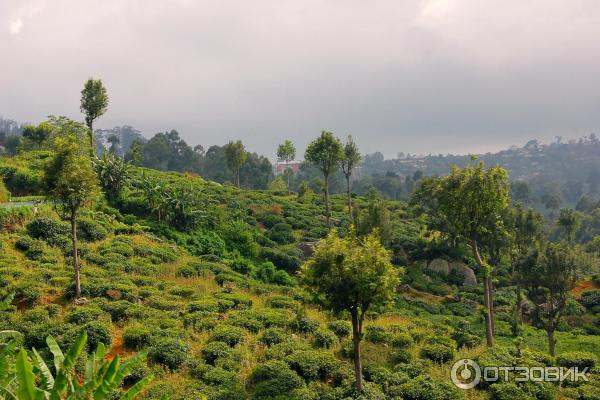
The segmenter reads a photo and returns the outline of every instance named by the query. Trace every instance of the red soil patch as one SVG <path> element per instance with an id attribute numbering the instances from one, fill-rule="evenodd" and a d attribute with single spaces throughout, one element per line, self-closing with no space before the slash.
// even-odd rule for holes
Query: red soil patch
<path id="1" fill-rule="evenodd" d="M 596 283 L 592 281 L 582 280 L 578 282 L 577 281 L 577 285 L 572 291 L 573 295 L 578 299 L 580 298 L 582 293 L 593 289 L 598 289 L 599 287 Z"/>
<path id="2" fill-rule="evenodd" d="M 114 357 L 118 355 L 122 358 L 129 356 L 136 352 L 127 352 L 124 348 L 122 330 L 118 328 L 114 328 L 112 334 L 112 344 L 110 350 L 106 353 L 105 358 L 107 361 L 111 361 Z"/>

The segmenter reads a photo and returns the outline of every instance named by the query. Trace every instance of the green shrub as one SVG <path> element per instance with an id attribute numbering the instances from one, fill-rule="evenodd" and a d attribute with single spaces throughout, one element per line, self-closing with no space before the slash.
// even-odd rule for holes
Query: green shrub
<path id="1" fill-rule="evenodd" d="M 320 348 L 324 348 L 328 349 L 334 347 L 339 343 L 338 338 L 333 332 L 327 329 L 318 329 L 314 334 L 314 338 L 313 343 L 315 347 Z"/>
<path id="2" fill-rule="evenodd" d="M 296 310 L 298 307 L 298 303 L 292 299 L 288 297 L 284 296 L 276 296 L 278 297 L 273 297 L 268 299 L 266 303 L 268 307 L 275 308 L 283 308 L 292 310 Z"/>
<path id="3" fill-rule="evenodd" d="M 456 400 L 463 399 L 463 395 L 459 391 L 453 384 L 445 382 L 435 382 L 429 376 L 421 375 L 400 386 L 399 391 L 400 396 L 399 397 L 405 400 Z"/>
<path id="4" fill-rule="evenodd" d="M 263 322 L 258 319 L 255 314 L 246 310 L 242 310 L 240 311 L 234 311 L 229 314 L 228 323 L 235 326 L 243 328 L 251 332 L 256 333 L 264 326 Z"/>
<path id="5" fill-rule="evenodd" d="M 213 313 L 219 312 L 219 302 L 211 298 L 206 298 L 198 300 L 189 303 L 187 310 L 189 314 L 198 311 L 209 312 L 215 312 Z"/>
<path id="6" fill-rule="evenodd" d="M 234 385 L 238 380 L 237 376 L 237 372 L 229 371 L 220 367 L 213 367 L 215 368 L 210 368 L 204 373 L 203 380 L 207 383 L 211 385 L 220 386 L 227 386 Z"/>
<path id="7" fill-rule="evenodd" d="M 596 289 L 588 291 L 582 293 L 581 298 L 580 300 L 583 305 L 590 309 L 596 306 L 600 305 L 600 289 Z"/>
<path id="8" fill-rule="evenodd" d="M 212 340 L 226 343 L 230 346 L 233 347 L 239 343 L 244 339 L 246 335 L 245 331 L 241 328 L 235 326 L 225 325 L 220 325 L 215 328 L 212 335 Z"/>
<path id="9" fill-rule="evenodd" d="M 268 238 L 280 244 L 285 244 L 294 243 L 295 239 L 293 232 L 292 226 L 288 224 L 284 223 L 277 223 L 269 230 L 268 234 Z"/>
<path id="10" fill-rule="evenodd" d="M 510 382 L 494 383 L 489 388 L 492 400 L 513 400 L 517 399 L 521 400 L 535 400 L 536 398 L 525 391 L 514 383 Z"/>
<path id="11" fill-rule="evenodd" d="M 324 380 L 333 375 L 338 369 L 338 363 L 331 353 L 322 351 L 300 350 L 286 357 L 285 360 L 289 367 L 297 373 L 307 381 L 316 380 Z"/>
<path id="12" fill-rule="evenodd" d="M 296 331 L 300 332 L 305 333 L 313 333 L 320 327 L 320 322 L 317 320 L 309 318 L 304 310 L 305 309 L 300 309 L 297 313 L 295 320 L 292 325 Z"/>
<path id="13" fill-rule="evenodd" d="M 579 396 L 579 400 L 596 400 L 600 399 L 600 387 L 595 385 L 589 384 L 585 384 L 581 386 L 580 386 L 577 390 Z"/>
<path id="14" fill-rule="evenodd" d="M 224 256 L 226 252 L 226 245 L 224 240 L 214 231 L 196 231 L 193 235 L 189 235 L 186 241 L 183 245 L 195 256 L 210 255 L 216 256 L 220 258 Z"/>
<path id="15" fill-rule="evenodd" d="M 581 371 L 585 368 L 592 369 L 596 364 L 598 360 L 596 356 L 592 353 L 583 351 L 575 351 L 573 352 L 568 352 L 560 354 L 556 359 L 557 365 L 567 368 L 577 368 Z"/>
<path id="16" fill-rule="evenodd" d="M 228 343 L 222 342 L 215 341 L 207 343 L 203 348 L 201 352 L 204 361 L 213 366 L 218 358 L 231 356 L 232 350 Z"/>
<path id="17" fill-rule="evenodd" d="M 263 247 L 260 251 L 260 256 L 264 259 L 273 263 L 278 269 L 282 269 L 287 271 L 291 273 L 295 272 L 300 266 L 301 262 L 299 253 L 296 249 L 292 249 L 285 251 L 267 247 Z"/>
<path id="18" fill-rule="evenodd" d="M 187 360 L 190 349 L 188 345 L 181 341 L 176 339 L 163 339 L 151 346 L 149 353 L 149 358 L 155 362 L 163 365 L 173 371 L 177 369 Z"/>
<path id="19" fill-rule="evenodd" d="M 262 334 L 259 339 L 260 342 L 268 346 L 281 343 L 285 341 L 289 338 L 288 334 L 282 329 L 278 328 L 270 328 L 265 330 Z"/>
<path id="20" fill-rule="evenodd" d="M 268 361 L 255 367 L 249 378 L 249 384 L 254 387 L 253 399 L 289 398 L 289 393 L 295 389 L 303 387 L 304 383 L 300 377 L 293 371 L 289 368 L 287 364 L 281 361 Z"/>
<path id="21" fill-rule="evenodd" d="M 52 220 L 54 219 L 40 217 L 32 220 L 28 223 L 26 227 L 28 235 L 33 238 L 44 240 L 50 244 L 54 245 L 60 242 L 59 237 L 70 234 L 70 228 L 69 224 Z"/>
<path id="22" fill-rule="evenodd" d="M 101 240 L 107 237 L 109 233 L 107 229 L 100 223 L 89 218 L 82 218 L 77 222 L 78 235 L 81 239 L 86 241 L 93 242 Z"/>
<path id="23" fill-rule="evenodd" d="M 389 341 L 390 337 L 389 333 L 385 329 L 384 327 L 375 325 L 370 325 L 366 327 L 365 340 L 372 343 L 376 344 L 385 343 Z"/>
<path id="24" fill-rule="evenodd" d="M 431 343 L 423 346 L 421 350 L 421 356 L 436 362 L 443 363 L 451 360 L 454 356 L 454 349 L 444 344 L 438 343 Z"/>
<path id="25" fill-rule="evenodd" d="M 246 296 L 242 294 L 236 293 L 228 293 L 222 292 L 224 293 L 219 293 L 214 295 L 215 298 L 217 298 L 221 306 L 221 300 L 224 300 L 233 304 L 232 308 L 241 309 L 246 309 L 252 307 L 252 300 Z M 230 308 L 225 309 L 221 311 L 225 311 Z"/>
<path id="26" fill-rule="evenodd" d="M 95 321 L 105 314 L 101 309 L 90 306 L 86 306 L 84 307 L 78 307 L 74 308 L 69 312 L 65 318 L 67 322 L 77 324 L 84 324 L 88 322 Z"/>
<path id="27" fill-rule="evenodd" d="M 126 300 L 119 300 L 107 302 L 101 305 L 102 310 L 110 314 L 111 320 L 114 322 L 118 322 L 126 320 L 131 316 L 136 314 L 140 311 L 140 306 L 136 304 L 130 302 Z"/>
<path id="28" fill-rule="evenodd" d="M 333 332 L 340 338 L 343 338 L 349 335 L 352 331 L 352 325 L 348 321 L 340 320 L 335 320 L 337 321 L 332 321 L 327 324 L 328 328 Z"/>
<path id="29" fill-rule="evenodd" d="M 403 332 L 397 332 L 399 333 L 394 333 L 390 335 L 390 341 L 391 345 L 397 348 L 405 348 L 411 346 L 414 342 L 412 337 L 410 334 Z"/>
<path id="30" fill-rule="evenodd" d="M 253 265 L 251 261 L 246 258 L 243 257 L 238 254 L 237 256 L 233 258 L 229 261 L 229 265 L 232 270 L 241 274 L 247 274 L 253 269 Z"/>
<path id="31" fill-rule="evenodd" d="M 140 350 L 150 345 L 152 340 L 152 332 L 146 326 L 142 325 L 136 325 L 125 328 L 123 335 L 123 341 L 124 345 L 127 349 L 136 350 Z"/>

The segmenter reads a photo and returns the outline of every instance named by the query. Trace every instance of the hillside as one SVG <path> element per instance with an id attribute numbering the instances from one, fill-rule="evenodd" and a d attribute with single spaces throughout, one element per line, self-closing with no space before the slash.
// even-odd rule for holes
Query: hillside
<path id="1" fill-rule="evenodd" d="M 464 248 L 453 249 L 427 226 L 429 217 L 419 208 L 400 202 L 384 201 L 375 194 L 354 198 L 359 232 L 366 233 L 378 227 L 382 240 L 390 249 L 394 266 L 403 273 L 402 284 L 391 303 L 368 312 L 363 349 L 364 376 L 368 384 L 362 397 L 357 397 L 353 387 L 351 330 L 347 314 L 335 315 L 323 307 L 297 280 L 298 268 L 311 255 L 313 243 L 328 234 L 321 197 L 310 193 L 287 195 L 283 192 L 242 190 L 204 180 L 198 176 L 130 167 L 127 183 L 118 197 L 102 196 L 80 218 L 79 229 L 84 305 L 74 306 L 69 225 L 59 220 L 51 202 L 38 202 L 44 194 L 43 170 L 54 156 L 51 151 L 29 151 L 0 159 L 0 170 L 14 200 L 26 203 L 19 207 L 0 206 L 0 296 L 3 300 L 0 330 L 13 329 L 23 333 L 23 346 L 37 349 L 47 356 L 45 337 L 52 334 L 63 348 L 72 343 L 82 329 L 88 332 L 90 351 L 101 341 L 109 347 L 108 358 L 117 354 L 128 357 L 139 351 L 148 351 L 148 363 L 127 378 L 126 386 L 153 372 L 156 377 L 140 398 L 192 399 L 205 395 L 210 399 L 463 399 L 505 398 L 505 392 L 520 398 L 552 398 L 595 399 L 599 390 L 597 373 L 592 376 L 593 383 L 574 388 L 530 383 L 518 389 L 501 386 L 466 392 L 456 389 L 450 379 L 450 367 L 459 358 L 474 358 L 485 365 L 507 363 L 523 365 L 556 364 L 555 359 L 546 355 L 546 332 L 527 324 L 516 342 L 510 323 L 515 299 L 507 264 L 499 265 L 496 272 L 496 349 L 486 351 L 480 313 L 483 296 L 481 285 L 468 285 L 463 274 L 444 274 L 426 266 L 434 259 L 460 262 L 473 268 L 480 278 L 475 262 Z M 558 355 L 585 350 L 600 357 L 599 317 L 576 302 L 556 334 Z M 334 196 L 332 219 L 342 234 L 346 234 L 350 226 L 344 196 Z M 583 293 L 595 289 L 593 283 L 585 283 Z"/>

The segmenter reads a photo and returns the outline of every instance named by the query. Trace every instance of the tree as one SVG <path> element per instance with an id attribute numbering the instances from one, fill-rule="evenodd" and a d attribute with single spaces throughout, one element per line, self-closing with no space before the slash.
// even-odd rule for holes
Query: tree
<path id="1" fill-rule="evenodd" d="M 564 242 L 559 244 L 551 243 L 546 243 L 533 250 L 519 261 L 519 278 L 521 282 L 527 289 L 527 296 L 534 305 L 533 322 L 546 331 L 548 338 L 549 352 L 551 356 L 555 356 L 555 342 L 554 333 L 564 313 L 571 290 L 575 288 L 584 260 L 579 250 L 571 247 Z"/>
<path id="2" fill-rule="evenodd" d="M 575 233 L 576 233 L 581 223 L 581 215 L 576 211 L 572 209 L 568 208 L 561 208 L 558 219 L 558 225 L 562 228 L 565 233 L 567 241 L 571 243 L 575 240 Z"/>
<path id="3" fill-rule="evenodd" d="M 287 178 L 288 196 L 290 192 L 290 174 L 288 170 L 289 169 L 288 165 L 290 161 L 294 160 L 296 156 L 296 149 L 293 143 L 289 140 L 285 140 L 282 144 L 279 145 L 277 152 L 277 156 L 280 161 L 284 161 L 286 166 Z"/>
<path id="4" fill-rule="evenodd" d="M 43 142 L 48 138 L 51 132 L 51 126 L 47 123 L 42 123 L 36 126 L 32 125 L 28 125 L 24 127 L 23 132 L 23 137 L 30 141 L 35 143 L 39 148 Z"/>
<path id="5" fill-rule="evenodd" d="M 448 227 L 450 234 L 463 239 L 470 245 L 473 256 L 483 273 L 484 299 L 486 311 L 486 340 L 489 347 L 493 346 L 493 331 L 492 267 L 482 258 L 482 248 L 491 234 L 503 228 L 501 218 L 509 202 L 508 171 L 498 166 L 486 170 L 482 161 L 476 165 L 469 165 L 463 168 L 453 167 L 449 176 L 438 179 L 434 179 L 424 182 L 416 198 L 429 198 L 425 204 L 429 206 L 430 212 L 440 221 L 437 226 Z"/>
<path id="6" fill-rule="evenodd" d="M 95 160 L 94 165 L 98 175 L 101 187 L 109 199 L 117 199 L 120 195 L 123 188 L 129 179 L 130 171 L 130 166 L 113 153 L 104 151 L 102 157 Z"/>
<path id="7" fill-rule="evenodd" d="M 94 147 L 93 125 L 94 121 L 105 113 L 107 110 L 109 99 L 107 94 L 107 90 L 100 79 L 96 80 L 89 78 L 85 83 L 82 91 L 81 92 L 81 103 L 80 108 L 81 112 L 85 114 L 85 122 L 89 129 L 89 145 L 91 154 L 93 155 L 95 146 Z"/>
<path id="8" fill-rule="evenodd" d="M 327 224 L 331 228 L 331 209 L 329 197 L 329 176 L 337 170 L 339 160 L 343 158 L 343 150 L 341 142 L 330 132 L 322 131 L 321 136 L 309 144 L 305 153 L 305 159 L 314 165 L 320 170 L 324 177 L 324 185 L 326 212 Z"/>
<path id="9" fill-rule="evenodd" d="M 227 165 L 230 170 L 234 173 L 236 177 L 237 187 L 240 188 L 240 170 L 247 158 L 247 154 L 244 147 L 243 143 L 239 140 L 235 142 L 231 141 L 225 146 L 225 152 Z"/>
<path id="10" fill-rule="evenodd" d="M 75 299 L 81 297 L 81 285 L 77 243 L 77 217 L 82 207 L 91 202 L 98 191 L 97 177 L 90 159 L 84 154 L 89 151 L 89 147 L 82 143 L 84 136 L 85 127 L 80 124 L 65 118 L 61 118 L 55 121 L 53 142 L 54 156 L 47 165 L 45 171 L 45 183 L 48 189 L 49 196 L 53 200 L 59 215 L 70 222 L 71 226 L 73 253 L 73 262 L 75 286 Z"/>
<path id="11" fill-rule="evenodd" d="M 145 142 L 141 139 L 137 138 L 132 141 L 128 151 L 124 154 L 124 161 L 129 162 L 133 165 L 140 165 L 142 162 L 142 148 Z"/>
<path id="12" fill-rule="evenodd" d="M 108 136 L 107 141 L 109 143 L 110 143 L 109 153 L 114 154 L 112 155 L 120 156 L 121 149 L 120 146 L 120 139 L 117 135 L 113 134 L 112 134 Z"/>
<path id="13" fill-rule="evenodd" d="M 5 149 L 8 154 L 8 155 L 12 156 L 16 155 L 19 151 L 21 147 L 22 143 L 22 139 L 20 136 L 14 135 L 8 135 L 5 142 Z"/>
<path id="14" fill-rule="evenodd" d="M 390 300 L 399 283 L 399 275 L 400 271 L 394 268 L 390 260 L 390 254 L 381 243 L 376 232 L 362 238 L 357 237 L 353 231 L 348 238 L 340 238 L 336 229 L 333 229 L 326 238 L 318 242 L 313 257 L 304 264 L 301 270 L 302 281 L 318 295 L 325 305 L 337 313 L 346 311 L 350 313 L 353 327 L 354 363 L 356 379 L 356 387 L 359 392 L 363 391 L 362 368 L 360 346 L 362 338 L 363 324 L 365 315 L 370 309 L 381 306 Z"/>
<path id="15" fill-rule="evenodd" d="M 339 165 L 346 179 L 347 193 L 347 197 L 348 211 L 350 216 L 352 216 L 352 207 L 351 184 L 351 176 L 353 171 L 361 160 L 361 156 L 358 150 L 357 146 L 353 140 L 351 135 L 349 135 L 348 140 L 344 146 L 343 151 L 343 156 L 339 161 Z"/>
<path id="16" fill-rule="evenodd" d="M 512 282 L 515 286 L 516 301 L 515 303 L 514 318 L 512 327 L 514 336 L 518 336 L 520 331 L 520 327 L 522 320 L 522 300 L 523 300 L 521 283 L 519 279 L 519 263 L 516 262 L 523 257 L 533 248 L 539 245 L 543 237 L 543 226 L 544 220 L 543 216 L 532 209 L 525 210 L 520 204 L 516 207 L 508 210 L 505 220 L 505 225 L 509 232 L 509 246 L 510 250 L 509 254 L 511 262 L 511 276 Z"/>

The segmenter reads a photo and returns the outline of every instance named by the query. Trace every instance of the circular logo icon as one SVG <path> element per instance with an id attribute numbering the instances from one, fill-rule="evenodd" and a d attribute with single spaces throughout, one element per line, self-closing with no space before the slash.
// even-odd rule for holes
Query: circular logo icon
<path id="1" fill-rule="evenodd" d="M 481 369 L 475 361 L 468 359 L 461 359 L 456 362 L 453 366 L 451 370 L 451 378 L 453 382 L 458 388 L 463 389 L 472 389 L 480 382 L 481 378 Z"/>

